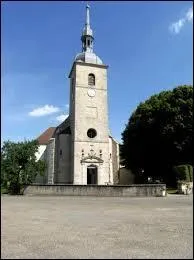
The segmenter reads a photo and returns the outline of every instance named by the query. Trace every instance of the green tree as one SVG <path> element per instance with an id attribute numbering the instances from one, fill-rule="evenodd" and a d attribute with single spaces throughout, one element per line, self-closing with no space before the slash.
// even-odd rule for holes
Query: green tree
<path id="1" fill-rule="evenodd" d="M 184 85 L 173 89 L 172 91 L 164 91 L 156 95 L 151 96 L 147 101 L 140 103 L 136 110 L 131 116 L 122 135 L 123 144 L 121 148 L 122 152 L 122 157 L 124 158 L 126 166 L 132 170 L 137 176 L 143 171 L 143 177 L 147 179 L 147 176 L 160 177 L 169 185 L 176 185 L 176 176 L 172 168 L 177 165 L 184 164 L 189 164 L 193 165 L 193 150 L 192 152 L 193 143 L 193 86 Z"/>
<path id="2" fill-rule="evenodd" d="M 193 167 L 190 165 L 178 165 L 173 168 L 177 176 L 177 180 L 179 181 L 192 182 L 193 180 Z"/>
<path id="3" fill-rule="evenodd" d="M 32 183 L 35 179 L 38 173 L 42 175 L 44 173 L 46 166 L 44 161 L 37 161 L 35 154 L 38 150 L 38 144 L 36 140 L 31 141 L 27 141 L 15 143 L 10 141 L 3 142 L 3 146 L 1 149 L 1 185 L 7 189 L 10 194 L 18 194 L 22 193 L 24 186 Z"/>

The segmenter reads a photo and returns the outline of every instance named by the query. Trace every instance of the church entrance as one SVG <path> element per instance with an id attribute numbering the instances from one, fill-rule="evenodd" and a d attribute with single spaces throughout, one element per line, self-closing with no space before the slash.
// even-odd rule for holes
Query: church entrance
<path id="1" fill-rule="evenodd" d="M 97 166 L 93 165 L 91 165 L 87 167 L 87 184 L 97 184 Z"/>

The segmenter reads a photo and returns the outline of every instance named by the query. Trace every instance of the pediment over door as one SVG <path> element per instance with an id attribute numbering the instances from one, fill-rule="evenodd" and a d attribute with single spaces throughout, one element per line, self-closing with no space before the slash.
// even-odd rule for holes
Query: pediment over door
<path id="1" fill-rule="evenodd" d="M 92 155 L 94 156 L 88 156 L 84 157 L 81 159 L 81 163 L 103 163 L 103 160 L 99 157 Z"/>

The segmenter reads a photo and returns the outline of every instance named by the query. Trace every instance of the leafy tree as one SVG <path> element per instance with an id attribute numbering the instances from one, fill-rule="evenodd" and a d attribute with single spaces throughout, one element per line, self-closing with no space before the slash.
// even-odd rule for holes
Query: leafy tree
<path id="1" fill-rule="evenodd" d="M 176 176 L 172 168 L 177 165 L 184 164 L 189 164 L 193 165 L 193 158 L 192 154 L 193 140 L 193 86 L 184 85 L 175 88 L 171 91 L 164 91 L 156 95 L 151 96 L 148 100 L 143 103 L 140 103 L 136 110 L 131 116 L 122 135 L 123 144 L 121 148 L 122 152 L 122 157 L 124 158 L 126 166 L 132 170 L 137 176 L 141 173 L 143 173 L 143 177 L 147 179 L 147 176 L 155 177 L 160 177 L 169 185 L 176 185 Z"/>
<path id="2" fill-rule="evenodd" d="M 174 166 L 174 168 L 173 168 L 177 176 L 177 180 L 179 181 L 192 182 L 193 180 L 193 167 L 190 165 L 177 165 L 179 166 Z"/>
<path id="3" fill-rule="evenodd" d="M 27 141 L 15 143 L 10 141 L 5 141 L 1 150 L 1 184 L 7 189 L 10 194 L 20 194 L 25 186 L 31 184 L 35 179 L 37 174 L 43 174 L 46 166 L 44 161 L 37 161 L 35 154 L 38 150 L 38 144 L 36 140 L 31 141 Z"/>

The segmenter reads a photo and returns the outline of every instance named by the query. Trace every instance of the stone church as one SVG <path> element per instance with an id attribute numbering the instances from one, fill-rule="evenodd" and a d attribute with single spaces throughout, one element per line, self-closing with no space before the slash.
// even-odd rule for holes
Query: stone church
<path id="1" fill-rule="evenodd" d="M 110 134 L 108 122 L 107 89 L 107 72 L 108 66 L 104 64 L 102 60 L 94 53 L 93 46 L 94 39 L 93 32 L 90 26 L 90 20 L 89 7 L 87 4 L 86 9 L 86 22 L 81 36 L 82 48 L 82 52 L 75 57 L 69 76 L 70 82 L 70 87 L 69 116 L 66 120 L 56 127 L 51 127 L 37 138 L 39 145 L 39 150 L 36 155 L 38 160 L 45 160 L 47 164 L 47 168 L 44 176 L 37 176 L 35 183 L 48 184 L 73 184 L 77 185 L 98 184 L 96 185 L 118 184 L 119 164 L 119 145 Z"/>

